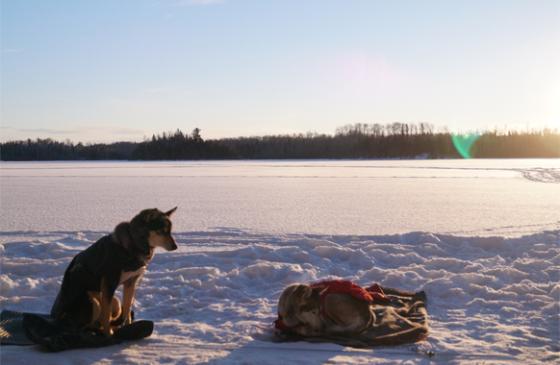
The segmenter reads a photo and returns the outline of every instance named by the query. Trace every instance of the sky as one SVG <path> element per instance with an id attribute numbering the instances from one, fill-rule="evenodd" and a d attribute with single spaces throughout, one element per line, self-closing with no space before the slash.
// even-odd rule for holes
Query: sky
<path id="1" fill-rule="evenodd" d="M 0 140 L 47 138 L 87 142 L 138 141 L 164 131 L 201 129 L 202 138 L 214 138 L 312 132 L 333 134 L 337 127 L 351 123 L 426 122 L 458 132 L 504 128 L 524 130 L 543 127 L 560 128 L 560 0 L 460 1 L 250 0 L 56 0 L 0 0 L 0 72 Z"/>

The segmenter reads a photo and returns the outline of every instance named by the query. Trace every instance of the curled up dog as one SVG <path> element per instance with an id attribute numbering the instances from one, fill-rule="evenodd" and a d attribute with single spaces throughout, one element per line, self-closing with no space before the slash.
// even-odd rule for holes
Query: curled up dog
<path id="1" fill-rule="evenodd" d="M 365 288 L 346 280 L 325 280 L 316 283 L 306 284 L 301 283 L 290 285 L 283 290 L 278 302 L 278 318 L 275 322 L 276 334 L 283 340 L 292 340 L 311 339 L 315 342 L 320 341 L 327 341 L 349 346 L 362 347 L 381 345 L 395 345 L 420 341 L 428 335 L 427 311 L 425 307 L 426 296 L 424 291 L 414 293 L 385 287 L 375 284 Z"/>
<path id="2" fill-rule="evenodd" d="M 135 290 L 153 257 L 156 248 L 160 247 L 168 251 L 177 250 L 177 245 L 171 234 L 172 224 L 170 218 L 177 208 L 165 212 L 155 209 L 147 209 L 142 211 L 129 222 L 123 222 L 117 225 L 112 233 L 103 237 L 73 258 L 65 272 L 60 290 L 51 310 L 51 314 L 55 319 L 78 328 L 88 328 L 98 330 L 108 336 L 112 334 L 113 329 L 132 322 L 131 310 L 135 295 Z M 114 294 L 119 285 L 123 285 L 122 304 Z"/>
<path id="3" fill-rule="evenodd" d="M 347 293 L 330 293 L 325 285 L 294 284 L 285 289 L 279 299 L 278 308 L 279 317 L 283 319 L 281 325 L 302 336 L 311 337 L 326 335 L 340 335 L 360 333 L 370 326 L 375 319 L 375 315 L 369 302 L 355 298 Z"/>

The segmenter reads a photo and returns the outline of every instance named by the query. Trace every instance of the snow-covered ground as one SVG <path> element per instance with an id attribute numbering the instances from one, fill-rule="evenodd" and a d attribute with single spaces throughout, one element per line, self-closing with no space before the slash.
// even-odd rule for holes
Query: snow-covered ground
<path id="1" fill-rule="evenodd" d="M 180 206 L 173 223 L 179 251 L 157 253 L 138 291 L 136 306 L 137 317 L 155 320 L 155 334 L 147 340 L 100 349 L 76 350 L 49 355 L 30 348 L 1 347 L 1 364 L 124 363 L 354 363 L 552 363 L 560 361 L 559 337 L 560 255 L 560 160 L 449 161 L 275 161 L 130 163 L 114 162 L 78 163 L 0 163 L 0 249 L 1 255 L 0 308 L 48 312 L 65 268 L 75 254 L 111 230 L 120 221 L 129 219 L 142 208 Z M 432 331 L 427 341 L 415 345 L 359 350 L 331 344 L 271 343 L 277 300 L 282 288 L 291 283 L 312 281 L 329 277 L 347 278 L 364 285 L 376 282 L 405 290 L 427 290 Z"/>

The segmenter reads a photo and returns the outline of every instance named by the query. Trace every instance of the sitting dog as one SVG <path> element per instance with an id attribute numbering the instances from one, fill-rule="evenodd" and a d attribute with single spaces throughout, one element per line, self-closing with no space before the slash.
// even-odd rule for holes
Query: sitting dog
<path id="1" fill-rule="evenodd" d="M 277 334 L 286 339 L 311 338 L 333 341 L 340 344 L 353 346 L 392 345 L 418 341 L 426 337 L 428 331 L 425 305 L 426 297 L 424 292 L 412 293 L 384 287 L 375 284 L 367 288 L 363 288 L 349 281 L 341 280 L 327 280 L 312 284 L 294 284 L 287 287 L 281 294 L 278 304 L 278 318 L 275 322 Z"/>
<path id="2" fill-rule="evenodd" d="M 123 222 L 117 225 L 112 234 L 103 237 L 86 249 L 75 256 L 65 272 L 60 290 L 51 310 L 51 315 L 56 319 L 79 328 L 90 328 L 98 330 L 108 336 L 112 334 L 114 326 L 132 323 L 131 309 L 136 288 L 154 254 L 155 248 L 160 247 L 168 251 L 176 250 L 177 246 L 171 234 L 172 225 L 170 218 L 177 208 L 176 207 L 164 213 L 157 209 L 147 209 L 142 211 L 129 222 Z M 121 283 L 123 287 L 122 304 L 113 294 Z"/>

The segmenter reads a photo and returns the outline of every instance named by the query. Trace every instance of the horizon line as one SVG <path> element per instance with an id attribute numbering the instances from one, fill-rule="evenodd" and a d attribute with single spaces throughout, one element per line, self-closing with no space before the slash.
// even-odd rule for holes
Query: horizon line
<path id="1" fill-rule="evenodd" d="M 329 133 L 313 131 L 269 134 L 243 135 L 205 138 L 201 132 L 201 138 L 205 141 L 216 141 L 232 139 L 249 138 L 282 137 L 297 137 L 302 136 L 306 137 L 323 136 L 337 137 L 337 130 L 345 127 L 361 125 L 371 126 L 376 125 L 383 127 L 383 135 L 387 135 L 385 128 L 396 123 L 409 126 L 420 126 L 420 124 L 425 124 L 431 128 L 430 134 L 447 134 L 460 136 L 477 135 L 482 135 L 490 133 L 495 133 L 499 135 L 503 135 L 512 132 L 530 134 L 547 132 L 554 134 L 560 134 L 560 129 L 557 127 L 551 127 L 544 125 L 537 127 L 529 128 L 529 125 L 525 128 L 498 128 L 497 126 L 493 128 L 483 128 L 465 131 L 454 131 L 445 126 L 437 126 L 428 122 L 408 123 L 395 122 L 391 123 L 359 123 L 347 124 L 336 128 L 334 132 Z M 151 135 L 144 134 L 141 140 L 135 139 L 107 140 L 73 140 L 69 138 L 59 137 L 29 137 L 21 139 L 4 139 L 0 136 L 0 144 L 26 141 L 51 140 L 55 142 L 87 145 L 100 144 L 129 143 L 142 143 L 151 140 L 152 136 L 161 137 L 164 133 L 168 136 L 180 132 L 186 135 L 190 136 L 195 129 L 204 130 L 194 126 L 190 131 L 185 132 L 180 128 L 152 133 Z M 0 130 L 5 129 L 10 129 L 22 132 L 27 131 L 49 131 L 49 128 L 22 129 L 5 126 L 0 126 Z M 51 129 L 51 133 L 70 134 L 79 132 L 79 129 L 56 130 Z M 115 128 L 115 134 L 126 134 L 127 132 L 121 128 Z M 370 133 L 361 133 L 365 135 L 374 135 Z M 107 129 L 102 127 L 94 128 L 95 129 Z M 87 127 L 82 130 L 92 130 Z M 412 135 L 422 133 L 409 133 Z"/>

